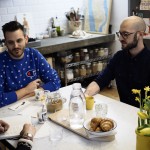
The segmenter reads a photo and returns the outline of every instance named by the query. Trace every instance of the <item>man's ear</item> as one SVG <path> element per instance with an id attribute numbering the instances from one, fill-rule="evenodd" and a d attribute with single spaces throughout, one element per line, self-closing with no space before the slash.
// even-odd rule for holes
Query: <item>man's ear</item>
<path id="1" fill-rule="evenodd" d="M 25 43 L 27 44 L 28 43 L 28 39 L 29 39 L 27 35 L 25 35 Z"/>

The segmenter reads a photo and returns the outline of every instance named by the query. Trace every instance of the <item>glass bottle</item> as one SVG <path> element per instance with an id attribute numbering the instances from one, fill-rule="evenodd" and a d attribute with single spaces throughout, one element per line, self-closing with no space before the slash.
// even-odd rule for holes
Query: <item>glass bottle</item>
<path id="1" fill-rule="evenodd" d="M 85 109 L 84 102 L 81 96 L 81 91 L 79 90 L 75 90 L 73 89 L 72 93 L 71 91 L 71 96 L 69 104 L 69 117 L 70 127 L 73 129 L 79 129 L 83 127 L 84 120 L 85 116 Z"/>
<path id="2" fill-rule="evenodd" d="M 57 33 L 58 36 L 60 36 L 60 26 L 59 21 L 57 15 L 54 21 L 55 25 L 55 26 Z"/>
<path id="3" fill-rule="evenodd" d="M 75 83 L 73 84 L 72 85 L 72 91 L 75 90 L 80 90 L 80 94 L 84 102 L 85 106 L 85 112 L 86 110 L 86 105 L 85 96 L 82 90 L 82 88 L 81 83 Z M 71 94 L 72 96 L 72 93 Z M 71 98 L 71 97 L 70 96 L 70 98 Z"/>

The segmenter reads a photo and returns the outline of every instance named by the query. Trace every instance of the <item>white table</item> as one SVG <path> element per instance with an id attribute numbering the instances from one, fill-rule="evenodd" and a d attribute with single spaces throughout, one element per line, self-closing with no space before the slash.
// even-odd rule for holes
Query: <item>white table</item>
<path id="1" fill-rule="evenodd" d="M 79 136 L 72 132 L 66 129 L 64 129 L 64 133 L 63 138 L 55 148 L 57 150 L 101 150 L 99 149 L 106 150 L 135 150 L 136 144 L 136 137 L 135 130 L 137 126 L 137 114 L 138 108 L 137 108 L 112 99 L 98 94 L 94 96 L 96 104 L 102 102 L 107 104 L 108 106 L 108 115 L 107 117 L 114 119 L 117 123 L 117 127 L 116 129 L 117 133 L 115 136 L 115 140 L 114 140 L 110 142 L 105 142 L 91 141 Z M 34 143 L 33 150 L 50 150 L 51 148 L 51 144 L 47 136 L 46 138 L 40 139 L 35 140 Z M 63 96 L 67 98 L 67 102 L 64 104 L 63 109 L 68 108 L 68 105 L 71 91 L 72 87 L 70 86 L 66 86 L 68 87 L 61 88 L 60 91 L 61 92 Z M 15 115 L 15 112 L 11 113 L 13 112 L 7 108 L 9 107 L 7 106 L 0 109 L 0 117 L 4 116 Z M 13 146 L 16 146 L 17 141 L 11 140 L 7 141 Z M 48 120 L 49 123 L 52 127 L 53 125 L 57 126 L 57 125 L 53 123 Z M 91 112 L 94 116 L 94 110 L 87 112 Z"/>

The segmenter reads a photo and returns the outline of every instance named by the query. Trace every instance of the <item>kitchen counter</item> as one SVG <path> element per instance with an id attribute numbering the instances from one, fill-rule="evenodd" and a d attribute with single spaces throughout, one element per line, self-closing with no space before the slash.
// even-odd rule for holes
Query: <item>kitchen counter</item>
<path id="1" fill-rule="evenodd" d="M 92 35 L 86 38 L 80 39 L 82 38 L 70 38 L 69 35 L 68 35 L 61 37 L 52 38 L 46 39 L 41 40 L 41 45 L 36 47 L 35 48 L 39 50 L 43 55 L 49 54 L 60 51 L 72 49 L 79 48 L 87 46 L 89 46 L 103 43 L 112 42 L 115 40 L 115 35 L 113 34 L 106 35 L 96 34 L 90 34 Z"/>

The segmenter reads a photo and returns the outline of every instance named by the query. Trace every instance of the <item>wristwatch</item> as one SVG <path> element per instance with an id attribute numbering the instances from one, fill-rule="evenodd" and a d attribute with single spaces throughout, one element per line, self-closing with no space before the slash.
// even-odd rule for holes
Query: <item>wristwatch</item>
<path id="1" fill-rule="evenodd" d="M 25 135 L 24 133 L 22 137 L 25 139 L 27 139 L 33 141 L 33 135 L 30 133 L 25 133 Z"/>

